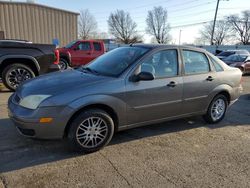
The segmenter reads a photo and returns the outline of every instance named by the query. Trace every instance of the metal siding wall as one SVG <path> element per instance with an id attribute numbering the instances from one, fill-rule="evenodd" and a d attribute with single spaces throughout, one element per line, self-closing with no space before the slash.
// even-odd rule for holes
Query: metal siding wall
<path id="1" fill-rule="evenodd" d="M 4 31 L 5 37 L 11 39 L 20 39 L 29 40 L 35 43 L 52 43 L 52 39 L 58 38 L 60 42 L 60 47 L 65 45 L 73 40 L 77 39 L 77 15 L 69 12 L 54 9 L 40 6 L 35 4 L 13 3 L 0 2 L 0 31 Z"/>

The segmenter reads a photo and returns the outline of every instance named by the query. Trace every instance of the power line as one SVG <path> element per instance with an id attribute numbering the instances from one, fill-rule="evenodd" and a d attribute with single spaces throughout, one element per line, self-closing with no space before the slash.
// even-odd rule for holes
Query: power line
<path id="1" fill-rule="evenodd" d="M 176 12 L 179 12 L 185 10 L 199 7 L 205 5 L 210 4 L 216 1 L 217 0 L 212 0 L 214 1 L 205 2 L 207 3 L 202 3 L 195 5 L 190 6 L 177 9 L 174 9 L 174 11 L 169 11 L 168 10 L 168 14 L 170 12 L 170 14 L 172 14 Z M 131 17 L 134 19 L 142 19 L 146 17 L 139 16 L 137 17 Z M 106 22 L 108 18 L 101 18 L 103 19 L 98 19 L 99 21 L 101 20 L 105 20 Z M 145 9 L 144 12 L 145 14 Z M 196 1 L 198 0 L 194 0 Z M 192 2 L 194 2 L 193 0 Z"/>

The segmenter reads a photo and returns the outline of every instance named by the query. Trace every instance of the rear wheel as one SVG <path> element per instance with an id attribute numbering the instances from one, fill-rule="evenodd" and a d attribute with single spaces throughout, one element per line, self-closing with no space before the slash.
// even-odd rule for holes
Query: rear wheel
<path id="1" fill-rule="evenodd" d="M 224 95 L 220 94 L 214 98 L 210 104 L 206 114 L 203 117 L 205 121 L 212 124 L 213 123 L 217 123 L 221 121 L 224 117 L 227 109 L 228 104 L 227 99 Z"/>
<path id="2" fill-rule="evenodd" d="M 109 143 L 113 136 L 114 132 L 114 124 L 112 118 L 105 111 L 97 109 L 91 109 L 93 110 L 88 110 L 78 115 L 75 120 L 71 123 L 68 136 L 68 140 L 72 149 L 78 151 L 87 153 L 96 151 L 100 149 Z"/>
<path id="3" fill-rule="evenodd" d="M 61 70 L 66 70 L 68 68 L 68 64 L 67 60 L 66 60 L 62 58 L 60 58 L 59 65 Z"/>
<path id="4" fill-rule="evenodd" d="M 4 68 L 2 75 L 2 80 L 5 86 L 9 89 L 13 91 L 24 81 L 35 77 L 35 74 L 32 69 L 27 66 L 23 64 L 12 64 Z"/>

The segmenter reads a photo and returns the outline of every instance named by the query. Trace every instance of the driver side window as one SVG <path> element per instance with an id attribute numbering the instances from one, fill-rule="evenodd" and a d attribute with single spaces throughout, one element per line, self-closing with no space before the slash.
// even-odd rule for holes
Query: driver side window
<path id="1" fill-rule="evenodd" d="M 178 63 L 177 50 L 162 50 L 164 51 L 157 52 L 144 60 L 142 64 L 140 66 L 140 72 L 148 72 L 152 73 L 155 77 L 156 78 L 173 77 L 178 75 Z"/>

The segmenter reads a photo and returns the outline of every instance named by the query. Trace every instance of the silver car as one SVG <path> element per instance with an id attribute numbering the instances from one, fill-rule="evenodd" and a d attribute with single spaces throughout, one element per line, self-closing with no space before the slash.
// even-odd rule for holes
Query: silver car
<path id="1" fill-rule="evenodd" d="M 228 106 L 240 97 L 242 72 L 238 69 L 230 67 L 208 52 L 197 48 L 181 46 L 149 45 L 138 44 L 127 47 L 118 48 L 101 56 L 87 65 L 74 70 L 68 70 L 40 76 L 21 85 L 8 100 L 9 115 L 20 133 L 26 136 L 47 139 L 67 138 L 73 149 L 85 152 L 92 152 L 98 150 L 110 142 L 115 132 L 131 128 L 191 116 L 202 115 L 207 123 L 218 123 L 223 119 Z"/>

